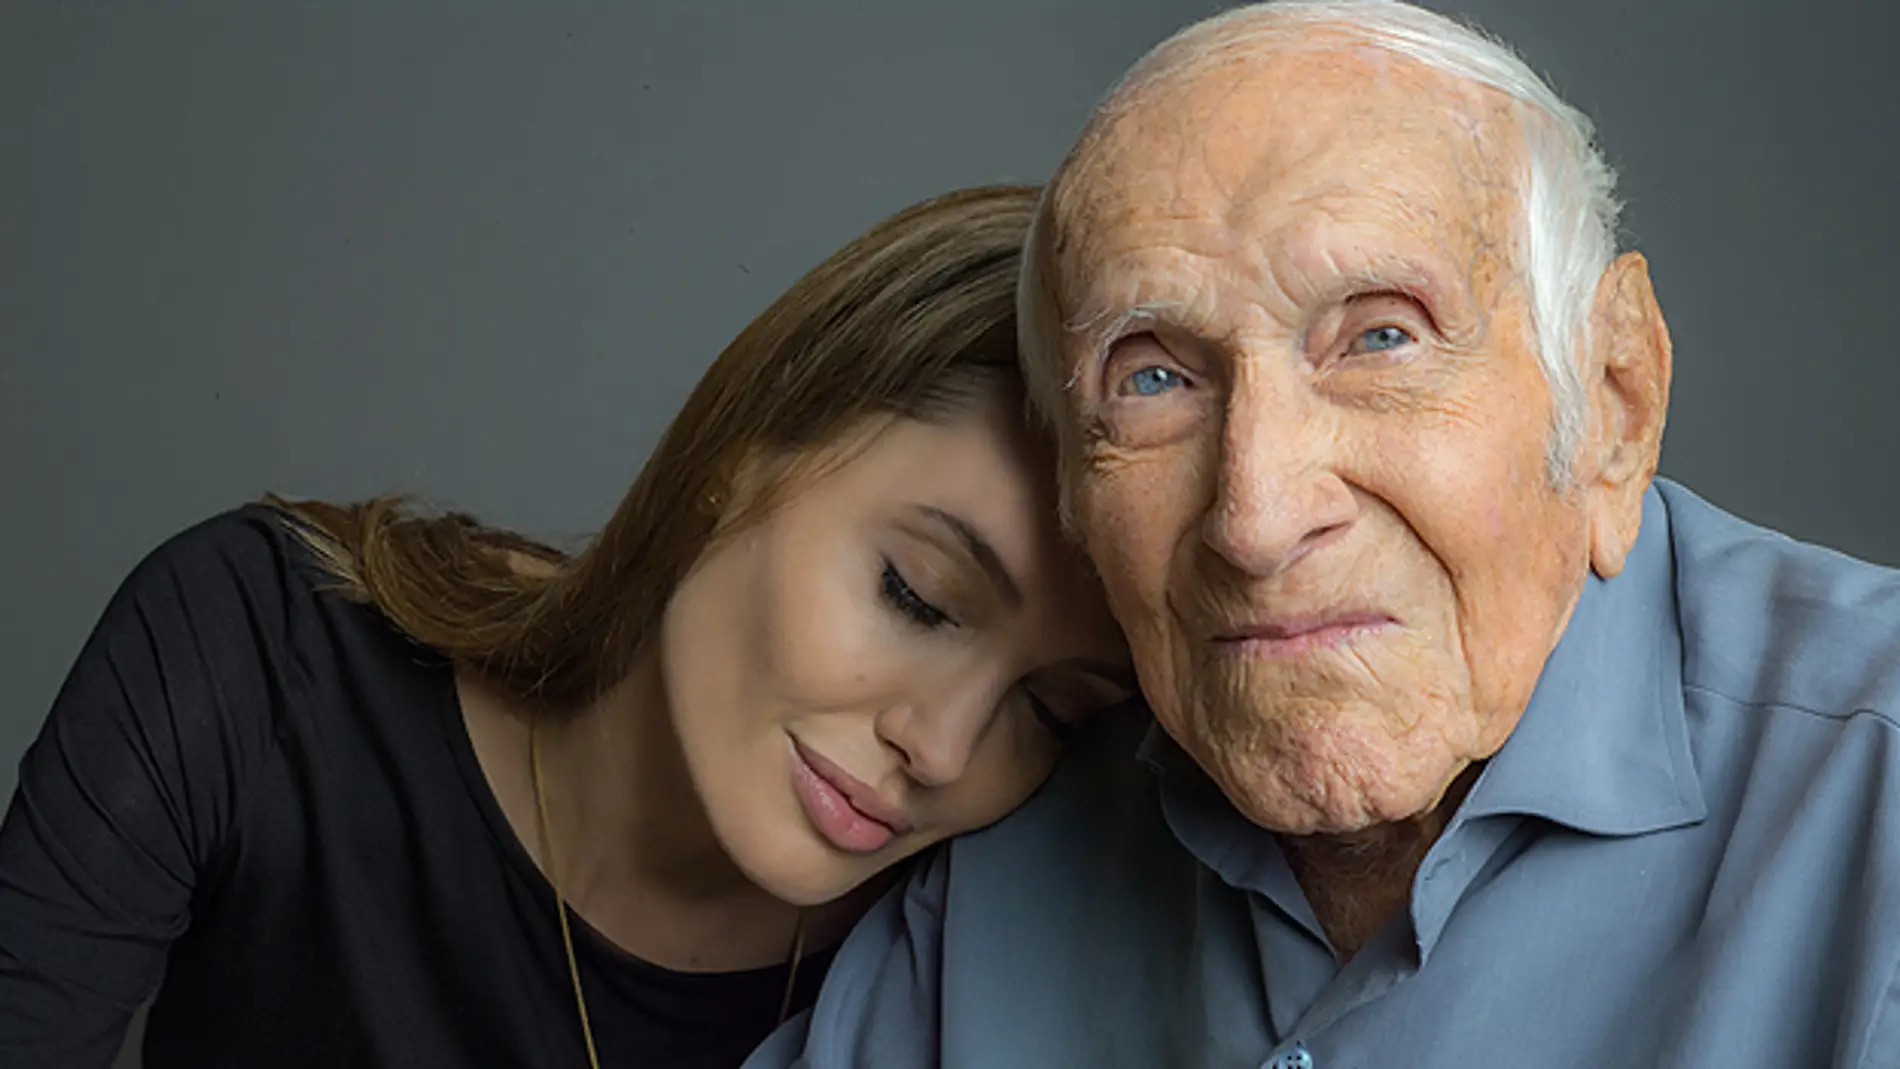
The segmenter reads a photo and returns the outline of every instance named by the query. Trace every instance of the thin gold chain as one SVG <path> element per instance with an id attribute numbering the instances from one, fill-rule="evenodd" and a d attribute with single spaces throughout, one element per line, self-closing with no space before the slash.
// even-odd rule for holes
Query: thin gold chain
<path id="1" fill-rule="evenodd" d="M 536 804 L 538 832 L 549 879 L 554 891 L 562 940 L 577 1006 L 590 1069 L 601 1069 L 577 965 L 564 895 L 561 886 L 560 868 L 554 854 L 539 758 L 537 721 L 530 721 L 530 771 Z"/>
<path id="2" fill-rule="evenodd" d="M 790 953 L 787 979 L 776 1024 L 782 1026 L 789 1017 L 795 990 L 795 982 L 799 965 L 803 955 L 806 911 L 801 907 L 796 915 Z"/>
<path id="3" fill-rule="evenodd" d="M 567 904 L 561 886 L 560 868 L 555 858 L 541 771 L 538 741 L 538 721 L 531 721 L 529 736 L 530 776 L 535 797 L 538 831 L 548 877 L 554 892 L 561 934 L 590 1069 L 601 1069 L 578 967 L 568 916 Z M 796 917 L 788 963 L 788 974 L 777 1022 L 780 1026 L 789 1018 L 798 968 L 803 956 L 806 912 L 801 908 Z"/>

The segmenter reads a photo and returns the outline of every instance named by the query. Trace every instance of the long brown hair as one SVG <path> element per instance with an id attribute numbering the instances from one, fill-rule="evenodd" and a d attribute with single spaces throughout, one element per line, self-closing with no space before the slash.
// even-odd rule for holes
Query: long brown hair
<path id="1" fill-rule="evenodd" d="M 741 332 L 715 360 L 668 428 L 613 516 L 587 546 L 573 556 L 462 514 L 424 515 L 395 495 L 347 505 L 271 497 L 344 595 L 373 607 L 410 638 L 465 665 L 508 693 L 548 709 L 576 709 L 624 678 L 636 652 L 652 634 L 675 588 L 733 517 L 724 505 L 741 464 L 764 459 L 781 480 L 795 459 L 813 456 L 881 417 L 937 418 L 984 389 L 1016 379 L 1014 297 L 1021 245 L 1038 197 L 1034 187 L 998 186 L 958 191 L 917 204 L 876 225 L 809 272 Z"/>

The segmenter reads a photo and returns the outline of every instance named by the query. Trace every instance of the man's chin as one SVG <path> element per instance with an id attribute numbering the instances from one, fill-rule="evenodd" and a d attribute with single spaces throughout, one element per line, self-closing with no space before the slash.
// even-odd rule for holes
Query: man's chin
<path id="1" fill-rule="evenodd" d="M 1183 746 L 1243 816 L 1264 829 L 1288 836 L 1346 836 L 1413 821 L 1433 811 L 1466 762 L 1457 756 L 1469 741 L 1462 732 L 1410 731 L 1394 726 L 1393 705 L 1357 693 L 1243 695 L 1239 700 L 1201 708 L 1188 722 L 1192 743 Z M 1421 724 L 1464 726 L 1463 721 L 1434 702 L 1410 710 Z"/>
<path id="2" fill-rule="evenodd" d="M 1280 835 L 1294 837 L 1350 838 L 1414 820 L 1431 809 L 1437 792 L 1425 788 L 1417 791 L 1397 790 L 1383 783 L 1374 792 L 1343 776 L 1321 776 L 1305 781 L 1279 776 L 1240 775 L 1220 778 L 1220 788 L 1233 806 L 1251 823 Z"/>
<path id="3" fill-rule="evenodd" d="M 1256 801 L 1250 804 L 1229 794 L 1230 800 L 1249 821 L 1262 828 L 1279 835 L 1296 838 L 1347 838 L 1366 833 L 1392 822 L 1363 811 L 1331 811 L 1311 808 L 1291 809 L 1275 805 L 1261 805 Z"/>

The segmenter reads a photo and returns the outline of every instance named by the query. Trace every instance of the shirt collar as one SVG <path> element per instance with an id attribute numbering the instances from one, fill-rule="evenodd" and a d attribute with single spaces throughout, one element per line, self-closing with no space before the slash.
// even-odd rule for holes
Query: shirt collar
<path id="1" fill-rule="evenodd" d="M 1620 575 L 1607 581 L 1591 573 L 1561 640 L 1547 661 L 1523 717 L 1500 752 L 1490 760 L 1461 807 L 1456 822 L 1495 815 L 1524 813 L 1602 837 L 1632 835 L 1696 823 L 1707 811 L 1691 756 L 1681 683 L 1682 644 L 1678 621 L 1669 517 L 1660 493 L 1653 486 L 1644 494 L 1642 527 Z M 1140 747 L 1139 757 L 1162 774 L 1165 800 L 1178 837 L 1216 871 L 1234 864 L 1235 824 L 1208 812 L 1208 807 L 1231 810 L 1218 790 L 1156 723 Z"/>
<path id="2" fill-rule="evenodd" d="M 1508 813 L 1534 815 L 1583 832 L 1605 836 L 1635 835 L 1701 821 L 1707 810 L 1691 755 L 1682 688 L 1682 645 L 1675 589 L 1675 569 L 1669 514 L 1659 491 L 1652 486 L 1644 496 L 1641 529 L 1621 574 L 1607 581 L 1591 573 L 1564 634 L 1546 664 L 1522 719 L 1502 749 L 1487 765 L 1461 809 L 1458 820 Z"/>

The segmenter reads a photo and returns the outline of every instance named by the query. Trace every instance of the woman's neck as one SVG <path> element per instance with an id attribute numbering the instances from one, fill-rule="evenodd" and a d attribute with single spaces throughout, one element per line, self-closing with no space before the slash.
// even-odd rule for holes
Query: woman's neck
<path id="1" fill-rule="evenodd" d="M 562 827 L 555 841 L 565 883 L 579 903 L 627 898 L 631 894 L 687 902 L 703 902 L 756 896 L 761 893 L 732 861 L 719 842 L 691 778 L 655 671 L 644 665 L 590 707 L 567 715 L 542 716 L 536 724 L 551 820 Z"/>
<path id="2" fill-rule="evenodd" d="M 470 678 L 457 678 L 471 735 L 495 794 L 519 839 L 574 910 L 605 938 L 633 956 L 664 967 L 687 971 L 730 971 L 778 964 L 787 958 L 800 910 L 769 895 L 745 876 L 720 844 L 687 771 L 655 667 L 642 666 L 591 707 L 566 714 L 532 713 Z M 806 946 L 815 950 L 843 936 L 832 908 L 826 906 L 807 923 Z M 538 751 L 551 848 L 540 840 L 529 757 L 530 731 Z"/>

